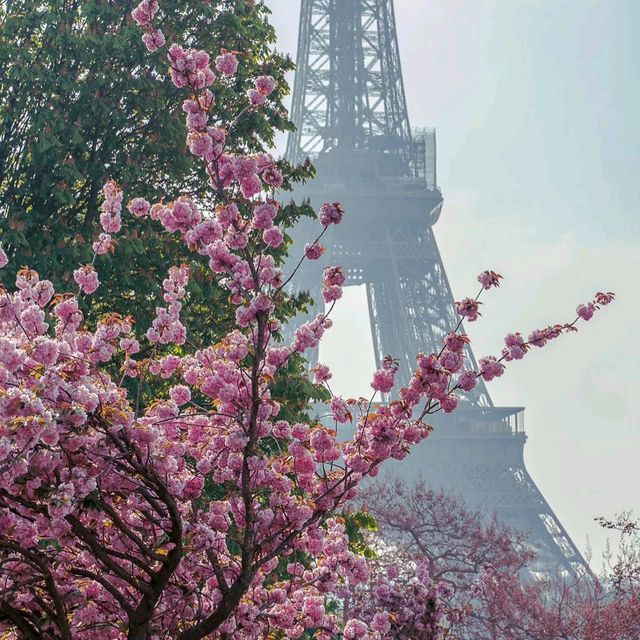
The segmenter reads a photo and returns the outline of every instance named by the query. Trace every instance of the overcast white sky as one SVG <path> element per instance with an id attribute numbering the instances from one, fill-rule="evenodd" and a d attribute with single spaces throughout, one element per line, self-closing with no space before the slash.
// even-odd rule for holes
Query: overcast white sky
<path id="1" fill-rule="evenodd" d="M 506 275 L 504 286 L 485 300 L 484 320 L 468 327 L 477 357 L 498 352 L 505 334 L 572 318 L 576 306 L 598 290 L 615 290 L 619 299 L 580 331 L 515 364 L 507 377 L 489 386 L 496 405 L 525 406 L 528 441 L 524 455 L 530 472 L 577 545 L 584 551 L 589 537 L 596 559 L 604 549 L 606 537 L 592 518 L 634 508 L 640 516 L 640 349 L 638 343 L 639 290 L 640 138 L 640 45 L 635 32 L 640 21 L 640 2 L 633 0 L 395 0 L 409 111 L 413 126 L 436 126 L 438 134 L 439 180 L 445 199 L 444 214 L 434 230 L 456 298 L 475 292 L 475 275 L 488 267 Z M 334 368 L 338 391 L 348 396 L 367 392 L 373 361 L 364 292 L 351 288 L 335 316 L 336 325 L 328 337 L 320 357 Z M 295 54 L 300 0 L 266 0 L 280 35 L 279 48 Z M 340 356 L 349 350 L 348 363 Z"/>

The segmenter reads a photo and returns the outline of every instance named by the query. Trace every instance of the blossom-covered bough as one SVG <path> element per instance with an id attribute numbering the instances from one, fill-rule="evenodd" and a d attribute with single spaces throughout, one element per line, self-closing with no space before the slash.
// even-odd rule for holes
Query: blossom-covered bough
<path id="1" fill-rule="evenodd" d="M 107 313 L 93 328 L 85 324 L 79 301 L 99 288 L 100 255 L 112 250 L 121 222 L 124 194 L 112 180 L 106 183 L 93 262 L 74 271 L 77 292 L 55 293 L 52 284 L 27 267 L 18 271 L 15 290 L 0 292 L 0 638 L 104 639 L 297 638 L 312 630 L 316 638 L 384 638 L 391 625 L 384 612 L 374 620 L 342 620 L 326 596 L 341 584 L 357 584 L 367 578 L 366 560 L 352 548 L 339 509 L 356 494 L 363 478 L 376 475 L 384 460 L 402 458 L 431 431 L 424 419 L 430 412 L 455 410 L 458 393 L 470 390 L 481 375 L 486 381 L 503 373 L 504 363 L 575 327 L 576 321 L 535 332 L 528 340 L 512 333 L 502 356 L 481 360 L 481 371 L 464 370 L 466 336 L 453 329 L 439 354 L 418 354 L 416 373 L 393 402 L 374 407 L 371 401 L 347 401 L 332 395 L 331 408 L 335 429 L 313 421 L 292 424 L 284 420 L 271 391 L 288 359 L 316 347 L 331 323 L 330 314 L 346 279 L 338 266 L 324 270 L 323 294 L 329 310 L 298 329 L 291 344 L 282 343 L 277 317 L 291 274 L 283 274 L 273 254 L 285 241 L 276 191 L 284 181 L 281 165 L 268 155 L 226 149 L 226 137 L 234 123 L 216 120 L 219 89 L 232 87 L 241 56 L 224 50 L 213 62 L 205 52 L 169 45 L 154 24 L 159 9 L 156 0 L 144 0 L 133 12 L 149 51 L 166 50 L 172 81 L 188 93 L 183 105 L 189 130 L 187 145 L 207 167 L 215 210 L 204 210 L 188 196 L 153 204 L 132 195 L 127 210 L 135 217 L 150 216 L 208 262 L 211 272 L 228 288 L 238 325 L 216 344 L 193 346 L 179 317 L 188 299 L 189 270 L 183 265 L 171 265 L 152 326 L 137 330 L 129 318 Z M 344 216 L 341 206 L 328 203 L 321 209 L 318 237 L 304 248 L 301 260 L 321 257 L 320 238 Z M 265 104 L 275 87 L 272 77 L 257 77 L 237 118 Z M 164 381 L 167 393 L 146 404 L 131 389 L 152 378 Z M 372 379 L 374 392 L 392 392 L 396 367 L 389 358 Z M 338 425 L 355 421 L 355 436 L 345 444 L 337 440 Z M 613 296 L 600 294 L 594 302 L 578 309 L 584 320 Z M 462 317 L 476 319 L 478 298 L 457 304 Z M 479 277 L 483 290 L 499 284 L 499 275 L 487 271 Z M 327 384 L 331 373 L 322 365 L 315 370 L 316 382 Z M 8 259 L 0 248 L 0 264 L 5 267 Z"/>
<path id="2" fill-rule="evenodd" d="M 369 579 L 355 587 L 341 587 L 336 595 L 343 597 L 347 617 L 370 620 L 372 625 L 386 630 L 388 637 L 400 640 L 428 640 L 442 637 L 478 640 L 634 640 L 640 636 L 640 565 L 639 526 L 625 513 L 614 522 L 600 519 L 602 525 L 620 531 L 621 543 L 617 557 L 605 554 L 607 570 L 600 578 L 593 575 L 572 576 L 558 574 L 533 581 L 529 572 L 535 569 L 535 553 L 527 543 L 526 536 L 468 508 L 460 499 L 431 489 L 422 481 L 413 484 L 388 476 L 385 483 L 373 483 L 360 493 L 359 500 L 364 501 L 371 523 L 375 520 L 378 529 L 364 533 L 368 543 L 378 553 L 368 562 Z"/>

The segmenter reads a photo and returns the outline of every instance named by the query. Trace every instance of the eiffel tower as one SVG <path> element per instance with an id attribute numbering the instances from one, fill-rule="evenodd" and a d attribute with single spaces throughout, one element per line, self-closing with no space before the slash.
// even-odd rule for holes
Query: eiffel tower
<path id="1" fill-rule="evenodd" d="M 400 361 L 399 383 L 407 383 L 419 352 L 438 352 L 443 338 L 456 324 L 452 293 L 433 232 L 444 205 L 436 174 L 436 138 L 434 129 L 412 130 L 409 123 L 396 30 L 393 0 L 302 0 L 297 64 L 291 116 L 298 129 L 288 138 L 287 159 L 297 163 L 311 157 L 318 171 L 318 179 L 297 191 L 296 197 L 309 198 L 316 208 L 328 200 L 342 202 L 347 213 L 342 224 L 331 236 L 322 261 L 306 264 L 298 273 L 295 288 L 309 291 L 313 300 L 322 300 L 319 286 L 321 269 L 328 264 L 342 265 L 349 286 L 365 285 L 375 356 L 378 366 L 387 353 Z M 582 575 L 587 569 L 586 563 L 528 473 L 522 456 L 525 443 L 522 408 L 495 407 L 483 383 L 464 399 L 457 413 L 436 419 L 434 434 L 393 471 L 410 479 L 421 476 L 431 483 L 462 495 L 469 504 L 497 514 L 502 521 L 526 533 L 539 558 L 536 570 L 546 574 Z M 294 230 L 294 236 L 308 240 L 316 227 L 303 222 Z"/>

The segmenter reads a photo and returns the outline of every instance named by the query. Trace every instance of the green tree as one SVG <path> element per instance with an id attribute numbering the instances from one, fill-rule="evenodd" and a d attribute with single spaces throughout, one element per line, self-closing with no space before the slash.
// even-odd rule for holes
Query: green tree
<path id="1" fill-rule="evenodd" d="M 162 194 L 169 201 L 184 193 L 199 199 L 206 210 L 207 175 L 187 149 L 182 100 L 187 97 L 167 79 L 168 60 L 161 52 L 149 55 L 129 14 L 137 3 L 129 0 L 0 0 L 0 238 L 14 266 L 30 266 L 52 281 L 58 290 L 73 288 L 72 271 L 92 259 L 91 244 L 99 230 L 100 193 L 106 178 L 113 178 L 124 189 L 126 198 L 143 197 L 154 203 Z M 293 129 L 282 101 L 289 90 L 283 76 L 294 67 L 290 59 L 274 52 L 275 33 L 268 21 L 269 9 L 251 0 L 174 0 L 163 5 L 163 29 L 169 42 L 177 40 L 215 55 L 223 49 L 240 52 L 241 63 L 234 83 L 219 100 L 230 112 L 222 115 L 229 121 L 243 108 L 239 101 L 258 75 L 273 75 L 279 90 L 270 97 L 268 109 L 246 111 L 228 135 L 228 149 L 262 152 L 272 147 L 276 133 Z M 160 287 L 168 264 L 189 263 L 192 273 L 185 323 L 191 340 L 209 344 L 228 331 L 235 320 L 225 292 L 214 281 L 200 256 L 189 254 L 181 241 L 168 239 L 155 222 L 125 215 L 114 256 L 100 256 L 101 285 L 84 312 L 95 319 L 108 309 L 132 317 L 142 328 L 149 325 L 161 295 Z M 301 383 L 299 375 L 292 375 L 291 385 L 282 389 L 292 412 L 305 409 L 315 387 Z M 311 165 L 295 168 L 282 161 L 286 188 L 313 175 Z M 280 213 L 280 223 L 290 227 L 302 215 L 314 215 L 309 206 L 290 204 Z M 284 308 L 291 316 L 307 302 L 301 295 Z M 278 257 L 282 262 L 287 252 L 285 246 Z M 8 270 L 0 278 L 10 278 Z"/>
<path id="2" fill-rule="evenodd" d="M 140 196 L 154 202 L 161 192 L 169 200 L 186 193 L 198 197 L 206 192 L 207 180 L 199 163 L 194 162 L 185 144 L 186 129 L 180 103 L 184 96 L 166 77 L 167 60 L 161 53 L 150 57 L 129 14 L 136 3 L 129 0 L 14 0 L 0 3 L 0 231 L 5 249 L 16 266 L 29 265 L 53 280 L 56 286 L 70 285 L 73 269 L 91 259 L 90 239 L 96 235 L 101 187 L 108 177 L 114 178 L 129 197 Z M 272 145 L 275 133 L 292 128 L 281 100 L 287 89 L 282 77 L 293 67 L 290 60 L 273 52 L 275 33 L 267 20 L 268 8 L 245 0 L 175 0 L 164 7 L 166 36 L 215 53 L 222 48 L 243 52 L 234 92 L 262 73 L 275 76 L 281 88 L 265 114 L 255 110 L 245 114 L 230 136 L 229 149 L 242 147 L 258 152 Z M 157 288 L 169 256 L 192 263 L 194 274 L 190 295 L 199 317 L 191 317 L 191 327 L 204 338 L 219 335 L 225 321 L 223 294 L 180 244 L 160 240 L 153 222 L 139 224 L 128 219 L 114 258 L 100 258 L 103 282 L 90 313 L 97 314 L 108 306 L 131 315 L 131 300 L 135 296 L 134 319 L 148 324 L 158 298 Z M 300 211 L 291 207 L 287 213 L 294 220 Z M 142 253 L 143 241 L 154 250 Z"/>

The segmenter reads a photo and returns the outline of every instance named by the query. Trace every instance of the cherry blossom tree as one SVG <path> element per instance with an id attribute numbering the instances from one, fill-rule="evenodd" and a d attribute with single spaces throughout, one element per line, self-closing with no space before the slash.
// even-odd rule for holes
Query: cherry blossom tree
<path id="1" fill-rule="evenodd" d="M 577 577 L 558 576 L 541 578 L 530 573 L 535 556 L 523 535 L 468 509 L 459 499 L 430 489 L 423 481 L 410 485 L 396 479 L 370 486 L 359 496 L 379 525 L 379 531 L 368 535 L 368 542 L 377 552 L 375 560 L 369 562 L 369 579 L 355 587 L 339 590 L 337 595 L 344 599 L 346 616 L 354 615 L 373 624 L 386 620 L 389 637 L 421 640 L 451 636 L 475 640 L 631 640 L 640 634 L 640 548 L 637 525 L 627 517 L 602 522 L 605 526 L 621 531 L 620 555 L 607 558 L 608 564 L 600 578 L 589 574 Z M 423 578 L 416 583 L 415 572 L 422 572 Z"/>
<path id="2" fill-rule="evenodd" d="M 370 574 L 367 582 L 341 592 L 348 603 L 348 615 L 354 614 L 363 619 L 374 619 L 380 609 L 389 609 L 387 602 L 391 596 L 396 604 L 395 618 L 390 620 L 391 637 L 423 639 L 446 637 L 463 629 L 469 638 L 490 638 L 492 621 L 481 603 L 490 585 L 492 596 L 496 594 L 498 585 L 503 586 L 502 578 L 515 576 L 519 588 L 519 574 L 524 571 L 534 556 L 526 544 L 524 536 L 499 523 L 495 518 L 486 522 L 479 513 L 470 511 L 461 500 L 444 492 L 430 489 L 423 480 L 411 485 L 393 476 L 385 476 L 384 481 L 374 483 L 361 492 L 359 500 L 378 525 L 376 532 L 367 535 L 367 540 L 376 553 L 376 559 L 369 562 Z M 415 583 L 416 572 L 423 574 L 418 587 Z M 427 597 L 418 597 L 419 590 L 426 590 Z M 432 625 L 425 624 L 425 615 Z"/>
<path id="3" fill-rule="evenodd" d="M 624 548 L 615 563 L 615 573 L 605 573 L 601 576 L 585 575 L 575 578 L 558 577 L 535 583 L 526 583 L 512 575 L 489 579 L 483 591 L 482 603 L 492 627 L 490 638 L 522 640 L 610 640 L 633 640 L 640 635 L 640 600 L 638 596 L 639 575 L 637 569 L 638 540 L 631 555 Z M 619 576 L 624 576 L 624 580 L 618 581 Z"/>
<path id="4" fill-rule="evenodd" d="M 28 267 L 18 270 L 15 289 L 1 291 L 0 310 L 0 631 L 6 638 L 105 639 L 297 638 L 308 632 L 321 640 L 337 637 L 377 640 L 388 636 L 385 621 L 351 616 L 344 624 L 329 595 L 339 587 L 354 586 L 368 578 L 367 559 L 350 545 L 348 523 L 338 512 L 357 495 L 362 480 L 376 475 L 385 459 L 400 459 L 429 434 L 428 414 L 454 410 L 461 392 L 503 373 L 506 363 L 566 332 L 613 298 L 600 293 L 593 302 L 579 308 L 576 320 L 534 332 L 527 341 L 519 334 L 508 335 L 504 354 L 482 359 L 480 371 L 467 370 L 460 324 L 445 339 L 440 354 L 417 354 L 417 367 L 407 387 L 396 390 L 393 403 L 373 405 L 376 394 L 393 392 L 396 368 L 391 358 L 373 376 L 371 399 L 350 401 L 331 396 L 331 428 L 317 420 L 291 421 L 273 393 L 290 360 L 316 347 L 331 323 L 331 312 L 342 293 L 345 277 L 339 266 L 324 270 L 323 293 L 328 309 L 297 330 L 291 343 L 283 342 L 279 312 L 287 302 L 286 286 L 295 272 L 283 274 L 278 257 L 286 238 L 281 228 L 282 208 L 275 196 L 286 177 L 270 155 L 226 147 L 229 134 L 248 112 L 265 108 L 276 87 L 271 76 L 259 76 L 232 120 L 219 117 L 239 101 L 233 79 L 243 54 L 223 51 L 216 56 L 166 41 L 158 26 L 159 6 L 155 0 L 143 0 L 132 13 L 149 51 L 167 57 L 171 82 L 183 91 L 189 148 L 205 167 L 212 195 L 203 205 L 187 195 L 153 203 L 129 193 L 127 202 L 115 181 L 106 182 L 92 261 L 74 270 L 75 291 L 55 292 L 52 284 Z M 152 325 L 138 329 L 127 316 L 106 312 L 94 325 L 86 322 L 79 305 L 100 288 L 100 261 L 121 229 L 124 208 L 135 218 L 153 218 L 204 262 L 236 306 L 236 326 L 216 344 L 193 344 L 181 319 L 190 274 L 187 265 L 169 265 Z M 327 203 L 319 213 L 318 235 L 301 252 L 300 261 L 319 257 L 321 239 L 345 214 L 338 203 Z M 457 306 L 461 316 L 475 321 L 480 293 L 498 285 L 500 277 L 489 270 L 480 275 L 481 292 Z M 163 381 L 152 401 L 140 396 L 127 381 Z M 344 423 L 354 423 L 354 438 L 341 444 L 336 431 Z M 316 383 L 326 385 L 331 373 L 323 366 L 315 371 Z M 417 568 L 414 579 L 421 585 L 427 576 Z M 0 249 L 0 265 L 6 268 L 7 258 Z"/>

